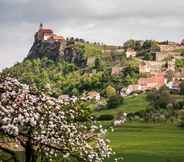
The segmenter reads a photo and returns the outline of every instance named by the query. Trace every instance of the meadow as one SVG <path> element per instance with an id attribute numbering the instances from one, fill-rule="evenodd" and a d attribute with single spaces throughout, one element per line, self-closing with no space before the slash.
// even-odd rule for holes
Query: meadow
<path id="1" fill-rule="evenodd" d="M 115 158 L 122 157 L 124 158 L 124 160 L 120 160 L 118 161 L 129 162 L 184 162 L 184 129 L 177 128 L 175 125 L 167 124 L 160 124 L 138 123 L 128 123 L 122 128 L 118 128 L 113 132 L 108 134 L 109 139 L 112 141 L 111 145 L 113 149 L 116 153 L 111 159 L 107 160 L 104 161 L 106 162 L 110 162 L 114 161 Z"/>
<path id="2" fill-rule="evenodd" d="M 114 109 L 106 109 L 101 111 L 95 112 L 94 113 L 95 115 L 110 114 L 114 116 L 119 112 L 121 111 L 122 112 L 128 112 L 126 113 L 132 112 L 136 112 L 147 109 L 149 107 L 149 103 L 146 99 L 146 95 L 144 94 L 140 94 L 142 95 L 134 96 L 129 96 L 125 97 L 124 102 L 123 104 Z"/>
<path id="3" fill-rule="evenodd" d="M 118 160 L 125 162 L 184 162 L 184 129 L 178 127 L 173 123 L 158 123 L 132 122 L 128 121 L 122 128 L 116 128 L 115 131 L 108 134 L 108 137 L 111 141 L 111 145 L 113 149 L 117 153 L 110 159 L 104 161 L 106 162 L 113 162 L 115 158 L 123 157 L 124 160 Z M 98 115 L 106 114 L 110 114 L 114 116 L 120 111 L 125 112 L 137 112 L 149 108 L 149 103 L 146 99 L 146 95 L 142 95 L 125 97 L 124 103 L 115 109 L 103 110 L 95 113 Z M 104 125 L 109 125 L 109 122 L 104 122 Z M 173 96 L 176 97 L 178 96 Z"/>

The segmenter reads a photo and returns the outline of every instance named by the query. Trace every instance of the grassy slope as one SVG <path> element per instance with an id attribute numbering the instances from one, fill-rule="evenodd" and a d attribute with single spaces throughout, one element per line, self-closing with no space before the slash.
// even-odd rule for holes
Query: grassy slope
<path id="1" fill-rule="evenodd" d="M 132 123 L 134 124 L 127 124 L 124 128 L 120 128 L 115 131 L 114 133 L 109 133 L 109 137 L 113 143 L 111 144 L 113 148 L 117 153 L 113 158 L 123 156 L 125 160 L 122 162 L 168 162 L 165 160 L 169 159 L 172 162 L 184 162 L 184 130 L 176 128 L 175 126 L 162 124 L 162 125 L 151 124 L 145 123 L 147 124 Z M 110 162 L 115 160 L 112 159 L 110 160 L 105 160 L 105 162 Z"/>
<path id="2" fill-rule="evenodd" d="M 119 111 L 126 112 L 135 112 L 139 111 L 144 110 L 147 108 L 148 108 L 149 104 L 146 100 L 146 96 L 144 95 L 139 95 L 137 96 L 131 96 L 125 97 L 124 104 L 120 105 L 119 107 L 114 109 L 105 110 L 98 112 L 96 112 L 94 113 L 99 115 L 102 114 L 109 114 L 116 115 Z"/>

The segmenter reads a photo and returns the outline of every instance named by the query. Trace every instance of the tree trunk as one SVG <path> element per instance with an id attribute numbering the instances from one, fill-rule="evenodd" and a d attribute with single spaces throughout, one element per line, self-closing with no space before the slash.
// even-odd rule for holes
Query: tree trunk
<path id="1" fill-rule="evenodd" d="M 37 157 L 34 150 L 31 145 L 26 145 L 25 152 L 25 162 L 36 162 L 37 161 Z"/>

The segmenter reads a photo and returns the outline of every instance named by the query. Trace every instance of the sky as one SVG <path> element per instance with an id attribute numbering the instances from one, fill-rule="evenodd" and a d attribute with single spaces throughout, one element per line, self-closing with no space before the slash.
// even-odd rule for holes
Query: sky
<path id="1" fill-rule="evenodd" d="M 0 70 L 6 67 L 9 67 L 18 62 L 22 61 L 26 56 L 33 43 L 33 38 L 34 34 L 38 29 L 40 22 L 47 28 L 53 29 L 55 33 L 62 35 L 65 37 L 78 37 L 90 41 L 103 42 L 109 44 L 116 44 L 121 45 L 125 40 L 132 39 L 144 40 L 148 39 L 161 40 L 169 40 L 179 42 L 184 38 L 184 0 L 0 0 L 0 37 L 1 35 L 0 44 Z"/>

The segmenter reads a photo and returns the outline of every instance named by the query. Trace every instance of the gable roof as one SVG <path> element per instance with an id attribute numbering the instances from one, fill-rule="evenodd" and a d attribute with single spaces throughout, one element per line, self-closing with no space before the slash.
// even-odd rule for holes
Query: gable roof
<path id="1" fill-rule="evenodd" d="M 61 41 L 65 40 L 63 36 L 59 36 L 59 35 L 54 34 L 52 35 L 51 35 L 50 39 Z"/>
<path id="2" fill-rule="evenodd" d="M 45 29 L 47 28 L 43 29 L 40 29 L 39 32 L 43 32 L 45 34 L 53 34 L 53 31 L 50 29 Z"/>

